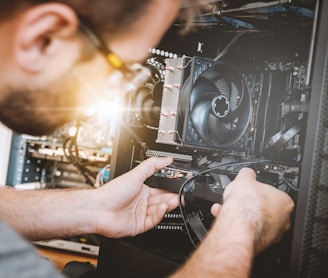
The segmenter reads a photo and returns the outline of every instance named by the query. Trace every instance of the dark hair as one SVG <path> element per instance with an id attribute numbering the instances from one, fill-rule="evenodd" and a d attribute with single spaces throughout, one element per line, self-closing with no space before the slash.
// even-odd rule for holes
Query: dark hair
<path id="1" fill-rule="evenodd" d="M 0 22 L 11 17 L 17 12 L 18 12 L 34 5 L 53 2 L 58 2 L 66 4 L 72 7 L 86 22 L 89 26 L 101 33 L 106 33 L 117 34 L 129 28 L 133 23 L 147 7 L 151 2 L 153 0 L 70 0 L 4 0 L 0 0 Z M 207 0 L 184 0 L 188 7 L 183 11 L 181 18 L 186 25 L 190 25 L 193 18 L 207 2 Z"/>
<path id="2" fill-rule="evenodd" d="M 11 17 L 16 13 L 34 5 L 45 3 L 57 2 L 66 4 L 71 7 L 87 22 L 89 26 L 100 32 L 108 32 L 113 33 L 122 31 L 129 27 L 147 7 L 152 0 L 91 0 L 35 0 L 0 0 L 0 21 Z"/>

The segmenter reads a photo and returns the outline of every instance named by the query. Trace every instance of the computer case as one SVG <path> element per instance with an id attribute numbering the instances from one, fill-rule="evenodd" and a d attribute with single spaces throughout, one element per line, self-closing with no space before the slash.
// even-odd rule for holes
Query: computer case
<path id="1" fill-rule="evenodd" d="M 172 172 L 191 174 L 225 162 L 256 161 L 252 166 L 256 171 L 260 180 L 265 181 L 290 194 L 296 204 L 292 219 L 292 227 L 278 244 L 271 247 L 255 258 L 251 277 L 328 277 L 328 101 L 327 97 L 328 79 L 328 1 L 217 1 L 210 12 L 197 19 L 196 29 L 181 38 L 177 26 L 178 22 L 173 25 L 157 48 L 151 50 L 152 56 L 146 63 L 153 69 L 152 79 L 141 89 L 122 98 L 124 105 L 129 108 L 122 111 L 122 121 L 117 124 L 111 161 L 111 179 L 128 171 L 146 158 L 154 156 L 174 156 L 175 162 L 171 168 L 156 174 L 147 181 L 149 185 L 177 192 L 182 183 L 172 178 Z M 165 215 L 162 222 L 149 232 L 132 238 L 116 239 L 102 238 L 97 270 L 100 277 L 166 277 L 180 266 L 192 253 L 194 248 L 188 236 L 179 209 Z M 214 131 L 211 122 L 214 114 L 219 132 Z M 201 91 L 220 92 L 218 96 Z M 231 116 L 227 116 L 231 111 L 238 111 Z M 176 92 L 176 101 L 170 94 Z M 206 79 L 219 88 L 214 88 Z M 224 116 L 228 119 L 221 125 Z M 193 115 L 196 110 L 199 117 Z"/>

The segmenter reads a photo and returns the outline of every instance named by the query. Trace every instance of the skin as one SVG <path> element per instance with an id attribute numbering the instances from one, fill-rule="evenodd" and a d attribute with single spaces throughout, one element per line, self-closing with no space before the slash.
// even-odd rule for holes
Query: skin
<path id="1" fill-rule="evenodd" d="M 173 162 L 171 158 L 163 159 L 153 158 L 146 161 L 126 174 L 121 176 L 99 189 L 81 190 L 56 190 L 52 192 L 42 191 L 17 191 L 10 189 L 0 189 L 1 198 L 0 209 L 1 218 L 30 240 L 36 240 L 67 237 L 75 235 L 95 233 L 114 238 L 126 236 L 132 236 L 147 231 L 159 223 L 165 213 L 175 208 L 178 204 L 178 198 L 175 194 L 156 189 L 150 188 L 144 184 L 144 180 L 158 170 Z"/>
<path id="2" fill-rule="evenodd" d="M 254 255 L 260 253 L 268 246 L 278 241 L 282 235 L 290 227 L 290 220 L 289 216 L 293 209 L 294 205 L 292 200 L 288 195 L 265 184 L 255 181 L 256 176 L 253 170 L 245 168 L 241 170 L 233 182 L 229 184 L 224 193 L 224 203 L 222 207 L 218 205 L 212 206 L 212 213 L 218 217 L 209 234 L 186 264 L 176 273 L 171 278 L 184 277 L 220 277 L 234 278 L 249 277 Z"/>
<path id="3" fill-rule="evenodd" d="M 70 120 L 79 116 L 85 105 L 102 97 L 102 87 L 112 70 L 104 58 L 79 31 L 77 14 L 68 6 L 58 3 L 51 3 L 35 6 L 23 11 L 14 18 L 0 24 L 0 36 L 7 38 L 0 48 L 0 57 L 6 66 L 1 75 L 0 103 L 5 109 L 9 104 L 5 102 L 10 98 L 16 100 L 9 103 L 16 105 L 9 109 L 21 128 L 38 126 L 37 132 L 43 134 L 49 130 L 48 123 L 53 127 L 62 124 L 63 120 Z M 128 174 L 129 179 L 121 178 L 98 190 L 71 192 L 53 191 L 17 192 L 7 189 L 1 189 L 0 216 L 28 239 L 34 240 L 63 237 L 85 233 L 99 233 L 112 237 L 134 235 L 149 229 L 159 222 L 166 212 L 177 206 L 177 195 L 143 186 L 143 181 L 157 170 L 169 164 L 172 159 L 153 159 L 146 162 Z M 117 40 L 116 38 L 107 43 L 112 47 L 118 50 L 117 54 L 126 62 L 132 63 L 144 59 L 148 56 L 148 49 L 156 44 L 175 16 L 180 4 L 177 0 L 162 1 L 154 0 L 145 13 L 131 30 Z M 118 218 L 119 212 L 123 212 L 129 220 L 119 225 L 117 221 L 106 221 L 112 217 Z M 139 31 L 139 27 L 150 21 L 157 23 L 157 33 L 150 24 Z M 174 10 L 170 15 L 157 14 L 158 9 L 162 11 Z M 138 39 L 146 32 L 151 33 L 142 42 Z M 94 224 L 95 215 L 104 216 Z M 131 49 L 141 49 L 137 57 Z M 130 45 L 130 51 L 126 51 L 125 43 Z M 116 205 L 109 206 L 107 201 L 113 198 L 111 203 Z M 114 227 L 106 227 L 109 223 L 115 223 Z M 81 60 L 81 54 L 88 58 Z M 126 228 L 126 222 L 132 226 Z M 19 98 L 27 98 L 21 102 Z M 94 214 L 97 209 L 100 214 Z M 106 219 L 104 224 L 101 219 Z"/>
<path id="4" fill-rule="evenodd" d="M 104 97 L 101 93 L 107 76 L 113 71 L 102 56 L 78 30 L 78 20 L 74 11 L 68 6 L 58 3 L 50 3 L 32 7 L 18 14 L 10 20 L 0 23 L 0 37 L 5 38 L 0 45 L 0 59 L 2 63 L 0 78 L 0 117 L 15 121 L 16 129 L 26 129 L 36 134 L 50 132 L 59 125 L 79 116 L 87 104 Z M 70 191 L 57 190 L 29 191 L 16 191 L 6 188 L 0 188 L 0 217 L 25 237 L 31 240 L 38 240 L 65 237 L 82 234 L 95 233 L 114 238 L 135 235 L 150 229 L 160 221 L 166 213 L 178 205 L 178 195 L 151 188 L 144 185 L 144 180 L 156 171 L 172 163 L 171 158 L 161 159 L 154 158 L 146 161 L 128 173 L 112 181 L 99 189 Z M 217 220 L 208 236 L 191 258 L 173 277 L 189 277 L 198 273 L 204 277 L 248 277 L 254 255 L 279 239 L 284 231 L 289 228 L 289 217 L 293 207 L 293 201 L 287 195 L 270 186 L 256 182 L 254 173 L 247 168 L 238 175 L 236 180 L 228 186 L 224 194 L 224 206 L 213 206 L 213 214 L 217 215 Z M 153 0 L 141 18 L 126 32 L 107 41 L 110 48 L 126 63 L 140 62 L 148 56 L 148 49 L 156 45 L 175 17 L 181 3 L 177 0 Z M 234 269 L 230 262 L 243 267 Z M 239 249 L 238 258 L 232 250 Z M 7 111 L 9 115 L 2 115 L 3 111 Z"/>
<path id="5" fill-rule="evenodd" d="M 36 6 L 23 11 L 13 19 L 0 24 L 0 36 L 7 38 L 0 47 L 0 58 L 7 70 L 2 70 L 0 80 L 0 118 L 4 121 L 5 116 L 18 126 L 14 131 L 36 135 L 50 134 L 59 126 L 81 116 L 88 106 L 104 98 L 103 91 L 109 74 L 113 71 L 103 56 L 78 29 L 78 19 L 75 12 L 68 6 L 58 3 L 50 3 Z M 148 57 L 150 48 L 156 45 L 175 17 L 181 2 L 174 0 L 165 1 L 153 0 L 152 4 L 146 9 L 144 14 L 134 25 L 119 36 L 115 36 L 108 40 L 108 45 L 127 64 L 144 61 Z M 81 52 L 88 58 L 81 60 Z M 6 110 L 8 115 L 2 115 Z M 4 122 L 11 127 L 9 122 Z M 37 130 L 33 130 L 37 126 Z"/>

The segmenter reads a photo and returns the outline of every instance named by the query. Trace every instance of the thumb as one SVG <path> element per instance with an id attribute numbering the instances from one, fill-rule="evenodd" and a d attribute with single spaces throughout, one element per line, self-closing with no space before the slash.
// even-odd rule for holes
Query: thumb
<path id="1" fill-rule="evenodd" d="M 145 180 L 152 175 L 157 171 L 169 165 L 173 162 L 173 159 L 169 157 L 164 157 L 166 158 L 150 158 L 144 161 L 136 167 L 130 172 L 133 176 L 138 178 L 143 181 Z"/>
<path id="2" fill-rule="evenodd" d="M 239 172 L 235 179 L 235 180 L 240 181 L 245 181 L 245 179 L 250 180 L 248 179 L 255 180 L 256 178 L 256 174 L 253 169 L 249 168 L 242 168 Z"/>
<path id="3" fill-rule="evenodd" d="M 216 203 L 212 205 L 211 210 L 211 214 L 215 217 L 217 218 L 219 215 L 221 209 L 221 205 L 217 203 Z"/>

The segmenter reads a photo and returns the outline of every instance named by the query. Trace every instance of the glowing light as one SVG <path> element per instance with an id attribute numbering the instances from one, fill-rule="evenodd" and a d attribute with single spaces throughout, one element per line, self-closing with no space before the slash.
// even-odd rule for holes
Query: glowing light
<path id="1" fill-rule="evenodd" d="M 77 127 L 75 126 L 71 126 L 70 128 L 69 126 L 68 132 L 69 136 L 73 136 L 72 137 L 76 135 L 77 129 Z"/>

